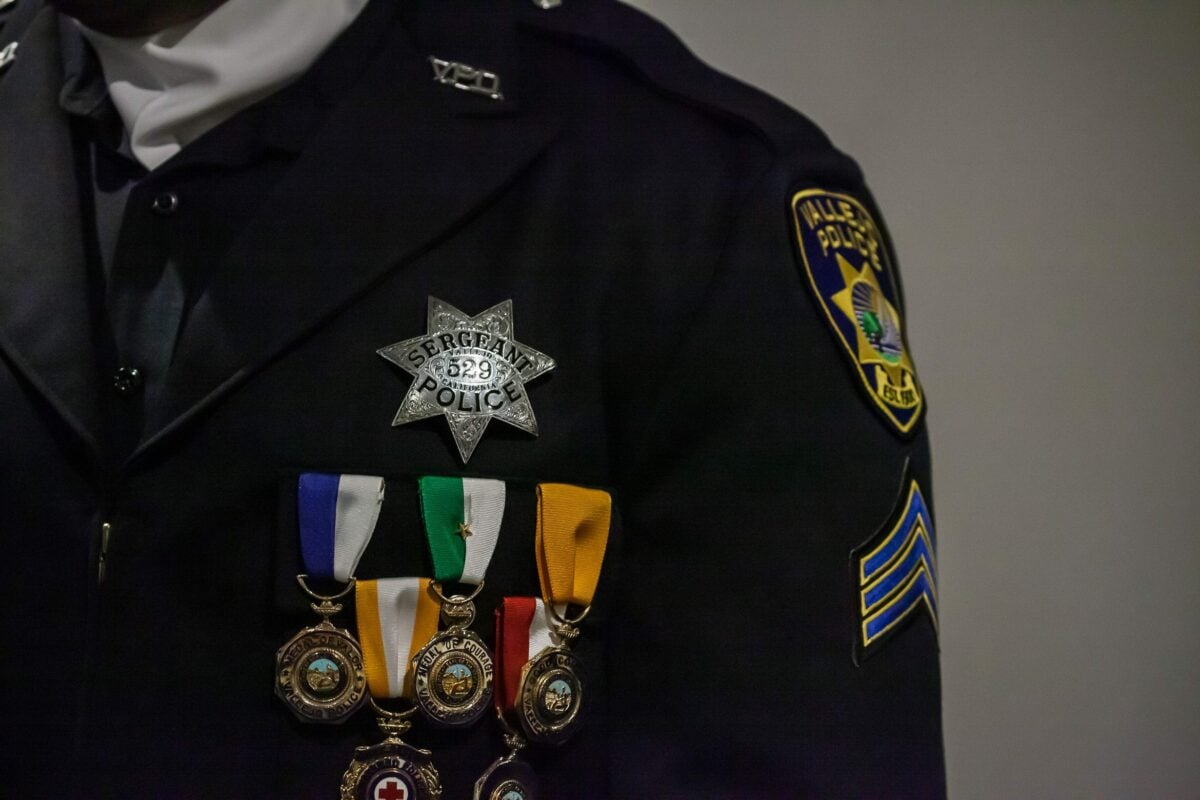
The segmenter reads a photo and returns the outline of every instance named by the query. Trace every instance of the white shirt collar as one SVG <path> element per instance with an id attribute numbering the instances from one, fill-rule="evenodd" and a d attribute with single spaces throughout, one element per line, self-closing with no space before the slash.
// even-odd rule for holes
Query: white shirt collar
<path id="1" fill-rule="evenodd" d="M 228 0 L 209 15 L 146 37 L 118 38 L 80 27 L 97 52 L 113 102 L 122 118 L 132 152 L 151 171 L 218 124 L 297 79 L 353 21 L 370 0 Z"/>

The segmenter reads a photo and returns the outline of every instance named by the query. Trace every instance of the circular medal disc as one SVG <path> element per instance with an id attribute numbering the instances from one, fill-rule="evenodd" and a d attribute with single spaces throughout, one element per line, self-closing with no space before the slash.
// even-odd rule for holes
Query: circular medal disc
<path id="1" fill-rule="evenodd" d="M 414 658 L 414 687 L 416 704 L 426 718 L 436 725 L 444 727 L 464 727 L 474 724 L 490 706 L 492 697 L 493 667 L 491 654 L 481 640 L 472 632 L 452 630 L 437 634 Z"/>
<path id="2" fill-rule="evenodd" d="M 277 651 L 275 692 L 302 721 L 331 724 L 340 724 L 364 703 L 366 696 L 366 682 L 362 653 L 357 643 L 348 632 L 329 625 L 304 629 Z"/>
<path id="3" fill-rule="evenodd" d="M 528 764 L 511 755 L 493 763 L 477 781 L 474 788 L 473 800 L 536 800 L 539 796 L 539 788 L 536 775 Z"/>
<path id="4" fill-rule="evenodd" d="M 560 744 L 570 738 L 577 729 L 582 702 L 581 665 L 577 657 L 566 648 L 556 647 L 545 650 L 525 666 L 518 691 L 517 717 L 529 741 L 546 744 Z"/>
<path id="5" fill-rule="evenodd" d="M 440 800 L 442 794 L 439 775 L 431 764 L 417 762 L 399 753 L 389 753 L 364 761 L 354 760 L 343 777 L 340 796 L 341 800 Z"/>

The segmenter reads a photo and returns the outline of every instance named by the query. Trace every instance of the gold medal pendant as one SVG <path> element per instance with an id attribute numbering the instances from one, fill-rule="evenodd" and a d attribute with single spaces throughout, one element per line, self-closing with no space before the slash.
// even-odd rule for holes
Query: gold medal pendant
<path id="1" fill-rule="evenodd" d="M 536 800 L 538 792 L 536 775 L 528 764 L 516 758 L 515 753 L 494 762 L 475 784 L 472 800 Z"/>
<path id="2" fill-rule="evenodd" d="M 510 751 L 507 755 L 493 762 L 474 785 L 472 800 L 537 800 L 540 794 L 540 790 L 536 774 L 530 766 L 518 757 L 518 753 L 525 745 L 525 740 L 510 726 L 502 710 L 497 709 L 497 715 L 502 727 L 505 731 L 504 740 Z"/>
<path id="3" fill-rule="evenodd" d="M 565 742 L 576 732 L 583 698 L 579 659 L 565 647 L 554 647 L 543 651 L 524 667 L 518 692 L 517 716 L 522 729 L 530 741 L 542 744 L 556 745 Z"/>
<path id="4" fill-rule="evenodd" d="M 378 723 L 387 738 L 379 744 L 357 748 L 354 758 L 343 776 L 340 791 L 340 800 L 440 800 L 442 793 L 439 774 L 430 759 L 430 752 L 407 745 L 400 737 L 411 727 L 407 717 L 412 714 L 412 710 L 400 713 L 386 711 L 372 701 L 372 705 L 379 714 Z"/>
<path id="5" fill-rule="evenodd" d="M 277 651 L 275 693 L 301 721 L 338 725 L 360 708 L 366 698 L 366 681 L 362 651 L 354 638 L 347 630 L 335 627 L 329 618 L 342 610 L 342 605 L 333 602 L 348 593 L 354 586 L 353 581 L 338 595 L 326 597 L 315 594 L 307 586 L 303 576 L 298 576 L 299 583 L 306 592 L 321 602 L 310 605 L 323 619 L 319 624 L 300 631 Z"/>
<path id="6" fill-rule="evenodd" d="M 527 738 L 535 743 L 557 745 L 569 739 L 580 727 L 583 696 L 581 661 L 567 647 L 579 634 L 578 626 L 589 613 L 599 579 L 611 526 L 612 500 L 608 492 L 565 484 L 542 483 L 537 486 L 538 503 L 535 548 L 544 612 L 553 620 L 548 648 L 541 636 L 534 637 L 537 612 L 530 628 L 529 662 L 522 668 L 514 702 L 517 719 Z M 563 617 L 571 607 L 582 609 L 572 618 Z"/>
<path id="7" fill-rule="evenodd" d="M 458 595 L 445 598 L 436 584 L 431 584 L 431 590 L 442 600 L 441 615 L 449 627 L 436 635 L 418 652 L 413 661 L 415 701 L 425 718 L 438 727 L 457 728 L 473 725 L 486 711 L 491 704 L 493 692 L 493 662 L 490 652 L 479 637 L 468 629 L 475 615 L 472 599 L 479 593 L 479 586 L 469 598 Z"/>
<path id="8" fill-rule="evenodd" d="M 568 740 L 578 729 L 584 696 L 581 678 L 582 670 L 580 660 L 565 646 L 561 644 L 544 649 L 523 666 L 517 693 L 516 716 L 528 740 L 541 744 L 559 745 Z M 573 620 L 564 620 L 551 605 L 544 606 L 555 620 L 554 631 L 559 640 L 565 643 L 573 640 L 580 634 L 576 625 L 588 614 L 589 607 Z"/>
<path id="9" fill-rule="evenodd" d="M 274 692 L 302 722 L 340 724 L 360 708 L 366 697 L 367 683 L 363 651 L 351 632 L 335 626 L 329 619 L 344 608 L 338 601 L 357 586 L 353 573 L 374 532 L 384 496 L 384 480 L 378 476 L 306 472 L 297 477 L 297 507 L 300 548 L 306 573 L 297 576 L 298 585 L 314 602 L 310 606 L 322 619 L 318 625 L 301 630 L 277 651 Z M 308 576 L 345 585 L 339 593 L 325 597 L 309 589 Z"/>

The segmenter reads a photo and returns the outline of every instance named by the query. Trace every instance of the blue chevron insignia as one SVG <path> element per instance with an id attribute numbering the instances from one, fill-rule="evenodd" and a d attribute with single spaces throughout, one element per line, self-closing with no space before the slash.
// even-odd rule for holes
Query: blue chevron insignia
<path id="1" fill-rule="evenodd" d="M 893 517 L 895 524 L 884 526 L 884 530 L 856 552 L 855 561 L 861 630 L 855 651 L 866 652 L 923 607 L 928 611 L 936 632 L 937 624 L 937 589 L 936 536 L 929 509 L 915 480 L 910 479 L 901 512 Z"/>

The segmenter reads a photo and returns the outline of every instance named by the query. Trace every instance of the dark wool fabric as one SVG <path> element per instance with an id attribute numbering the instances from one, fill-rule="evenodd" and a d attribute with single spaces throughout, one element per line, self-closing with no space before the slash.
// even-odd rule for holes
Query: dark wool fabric
<path id="1" fill-rule="evenodd" d="M 933 798 L 944 796 L 937 636 L 925 612 L 856 664 L 860 608 L 850 557 L 893 515 L 907 463 L 929 500 L 929 452 L 923 423 L 904 437 L 876 409 L 806 280 L 788 204 L 794 192 L 811 187 L 854 195 L 879 219 L 857 167 L 803 116 L 699 63 L 658 23 L 609 0 L 572 0 L 547 11 L 528 1 L 376 0 L 300 82 L 221 125 L 154 173 L 121 172 L 103 111 L 71 105 L 58 15 L 35 0 L 9 7 L 0 42 L 20 41 L 16 60 L 0 73 L 0 604 L 6 679 L 0 682 L 0 797 L 331 799 L 356 748 L 380 739 L 366 711 L 340 727 L 301 724 L 273 694 L 275 649 L 315 618 L 297 587 L 296 475 L 307 470 L 385 475 L 389 493 L 363 575 L 429 574 L 414 484 L 422 474 L 510 479 L 510 506 L 473 628 L 490 645 L 500 597 L 536 594 L 533 485 L 548 480 L 609 489 L 616 519 L 595 606 L 575 650 L 586 665 L 586 726 L 564 747 L 527 749 L 546 798 Z M 511 298 L 515 338 L 554 357 L 558 368 L 527 386 L 541 435 L 534 437 L 495 420 L 465 467 L 442 417 L 394 428 L 390 425 L 412 379 L 375 350 L 424 332 L 430 295 L 472 314 Z M 505 750 L 492 715 L 464 734 L 416 725 L 407 740 L 431 750 L 449 800 L 470 797 L 474 780 Z M 434 81 L 430 55 L 497 73 L 503 98 L 493 99 Z M 105 196 L 103 181 L 131 182 L 119 225 Z M 141 385 L 112 386 L 118 368 L 139 368 Z M 179 201 L 172 214 L 152 206 L 166 192 Z"/>

